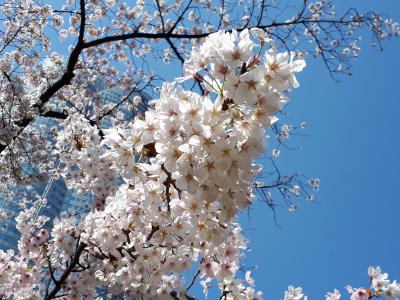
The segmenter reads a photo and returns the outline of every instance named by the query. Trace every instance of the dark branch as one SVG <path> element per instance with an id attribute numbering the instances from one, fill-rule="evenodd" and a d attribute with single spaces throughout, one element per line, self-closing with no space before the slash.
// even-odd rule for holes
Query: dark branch
<path id="1" fill-rule="evenodd" d="M 68 114 L 63 112 L 53 111 L 48 111 L 46 112 L 41 114 L 42 117 L 47 117 L 52 118 L 65 120 L 68 116 Z"/>
<path id="2" fill-rule="evenodd" d="M 53 289 L 44 299 L 44 300 L 48 300 L 56 298 L 57 294 L 62 288 L 62 287 L 66 280 L 77 265 L 78 265 L 80 257 L 83 251 L 86 247 L 87 246 L 85 243 L 81 243 L 78 247 L 75 253 L 66 270 L 64 271 L 59 280 L 56 281 Z"/>

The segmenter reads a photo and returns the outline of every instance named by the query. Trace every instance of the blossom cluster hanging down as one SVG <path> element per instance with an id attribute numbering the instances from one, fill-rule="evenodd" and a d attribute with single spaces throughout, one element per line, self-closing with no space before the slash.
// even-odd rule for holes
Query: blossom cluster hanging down
<path id="1" fill-rule="evenodd" d="M 114 162 L 112 169 L 120 170 L 125 183 L 115 195 L 108 198 L 104 211 L 96 211 L 88 215 L 84 222 L 81 239 L 94 247 L 91 251 L 94 256 L 103 253 L 122 259 L 111 263 L 107 257 L 101 271 L 96 272 L 96 278 L 109 287 L 121 285 L 133 289 L 135 293 L 157 297 L 165 293 L 168 298 L 172 290 L 185 294 L 181 274 L 195 262 L 200 262 L 199 275 L 207 281 L 217 280 L 223 293 L 229 298 L 254 299 L 255 293 L 252 280 L 247 279 L 251 284 L 245 285 L 234 277 L 240 265 L 241 250 L 247 247 L 236 220 L 237 211 L 247 207 L 253 199 L 252 190 L 254 178 L 262 168 L 252 161 L 265 151 L 266 140 L 264 130 L 277 119 L 273 116 L 287 101 L 285 90 L 298 86 L 294 73 L 304 68 L 304 61 L 296 60 L 287 53 L 278 53 L 273 45 L 263 58 L 253 52 L 255 48 L 259 53 L 262 45 L 253 43 L 247 30 L 240 33 L 222 31 L 210 36 L 199 49 L 194 49 L 190 58 L 184 67 L 185 75 L 192 76 L 201 82 L 207 91 L 206 96 L 184 90 L 181 86 L 165 83 L 162 88 L 160 99 L 154 102 L 154 108 L 146 112 L 144 118 L 138 117 L 126 128 L 114 128 L 106 131 L 104 143 L 109 149 L 107 159 Z M 132 258 L 135 263 L 128 263 Z"/>
<path id="2" fill-rule="evenodd" d="M 126 277 L 124 286 L 134 286 L 140 293 L 148 294 L 153 286 L 162 286 L 157 293 L 183 289 L 179 275 L 194 262 L 201 261 L 199 271 L 207 280 L 216 279 L 223 293 L 229 294 L 228 298 L 254 299 L 255 293 L 252 284 L 247 287 L 234 278 L 245 243 L 235 218 L 239 209 L 245 209 L 252 201 L 253 178 L 262 169 L 252 161 L 264 152 L 266 143 L 264 129 L 277 119 L 273 116 L 287 100 L 283 92 L 298 85 L 294 74 L 305 66 L 304 61 L 294 60 L 288 53 L 277 53 L 273 45 L 263 58 L 253 53 L 254 48 L 259 51 L 261 46 L 250 40 L 249 31 L 239 33 L 222 31 L 210 36 L 200 48 L 193 50 L 191 57 L 185 65 L 185 75 L 192 76 L 203 83 L 208 92 L 205 97 L 172 84 L 164 84 L 158 101 L 154 101 L 154 110 L 147 111 L 143 120 L 138 118 L 127 128 L 116 128 L 108 131 L 104 142 L 110 149 L 110 159 L 115 160 L 115 169 L 123 170 L 123 177 L 127 184 L 113 197 L 109 198 L 104 211 L 89 215 L 85 221 L 86 232 L 81 235 L 89 243 L 99 246 L 103 252 L 118 256 L 118 251 L 114 246 L 126 244 L 129 250 L 134 248 L 135 264 L 120 264 Z M 114 232 L 110 233 L 109 224 L 112 218 L 121 220 Z M 135 158 L 139 153 L 149 158 L 147 163 L 136 162 Z M 120 268 L 113 276 L 122 276 Z M 109 267 L 107 274 L 114 273 Z M 166 277 L 169 272 L 176 273 Z M 150 255 L 151 259 L 143 259 Z M 114 280 L 120 284 L 121 280 Z"/>
<path id="3" fill-rule="evenodd" d="M 175 83 L 164 83 L 159 99 L 152 102 L 154 107 L 125 127 L 119 126 L 106 130 L 103 142 L 96 138 L 96 128 L 76 117 L 67 119 L 57 137 L 57 147 L 65 167 L 64 175 L 70 185 L 77 189 L 94 192 L 97 198 L 106 199 L 105 205 L 98 205 L 85 217 L 80 225 L 72 217 L 56 221 L 48 239 L 46 230 L 38 227 L 39 233 L 23 232 L 23 243 L 19 244 L 21 257 L 8 257 L 5 261 L 33 261 L 36 276 L 49 276 L 54 285 L 45 285 L 46 280 L 28 281 L 23 285 L 14 286 L 9 277 L 0 276 L 8 288 L 2 292 L 6 295 L 25 295 L 28 290 L 32 293 L 52 295 L 49 289 L 58 292 L 61 288 L 68 298 L 79 297 L 94 298 L 98 287 L 105 287 L 111 292 L 123 291 L 148 298 L 185 297 L 191 286 L 184 286 L 182 272 L 199 264 L 196 277 L 202 277 L 205 293 L 210 285 L 217 284 L 227 299 L 253 299 L 262 296 L 254 290 L 254 283 L 249 274 L 242 280 L 235 278 L 246 243 L 236 220 L 238 210 L 247 208 L 254 198 L 252 190 L 255 177 L 262 168 L 253 161 L 265 150 L 266 140 L 264 130 L 276 120 L 275 114 L 287 101 L 286 90 L 299 86 L 294 75 L 306 65 L 303 60 L 295 60 L 293 54 L 278 53 L 271 41 L 266 38 L 261 31 L 253 31 L 255 38 L 251 39 L 249 30 L 240 33 L 223 31 L 210 35 L 200 47 L 193 50 L 190 58 L 184 65 L 185 80 L 192 77 L 200 82 L 207 92 L 203 95 L 187 90 Z M 69 275 L 61 287 L 55 276 Z M 261 56 L 262 46 L 270 44 L 267 52 Z M 124 183 L 115 190 L 118 175 Z M 13 272 L 23 272 L 28 277 L 27 268 L 19 268 Z M 73 262 L 79 272 L 72 272 Z M 28 234 L 34 234 L 30 240 Z"/>

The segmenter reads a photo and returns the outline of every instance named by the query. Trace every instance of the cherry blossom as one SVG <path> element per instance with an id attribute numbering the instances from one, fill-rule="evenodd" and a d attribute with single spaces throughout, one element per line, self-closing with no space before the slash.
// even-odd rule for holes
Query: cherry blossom
<path id="1" fill-rule="evenodd" d="M 190 288 L 199 281 L 206 297 L 211 288 L 218 289 L 222 299 L 263 299 L 249 271 L 242 275 L 240 271 L 247 244 L 237 216 L 255 201 L 257 191 L 267 187 L 256 180 L 263 168 L 255 161 L 268 150 L 267 132 L 274 132 L 279 142 L 286 141 L 297 127 L 279 123 L 279 114 L 288 102 L 291 90 L 300 86 L 296 77 L 306 66 L 304 58 L 310 52 L 321 57 L 331 74 L 349 73 L 350 60 L 359 54 L 359 38 L 352 33 L 363 26 L 369 28 L 376 43 L 399 34 L 400 25 L 373 12 L 362 15 L 357 11 L 351 11 L 338 18 L 330 1 L 304 2 L 297 14 L 287 20 L 264 15 L 268 6 L 222 5 L 215 9 L 210 1 L 158 1 L 148 4 L 140 0 L 130 4 L 117 0 L 69 0 L 51 5 L 29 0 L 10 1 L 0 4 L 2 19 L 0 57 L 0 162 L 1 190 L 26 185 L 28 191 L 20 202 L 21 211 L 15 219 L 20 236 L 18 251 L 0 251 L 0 299 L 100 299 L 102 295 L 146 299 L 193 299 Z M 50 179 L 63 178 L 69 188 L 80 194 L 93 194 L 95 199 L 91 208 L 80 216 L 64 214 L 53 220 L 37 213 L 37 207 L 47 203 L 45 199 L 31 192 L 31 184 Z M 351 299 L 368 299 L 372 297 L 399 298 L 400 285 L 377 267 L 368 269 L 370 287 L 347 288 Z M 313 200 L 296 173 L 291 176 L 280 176 L 276 183 L 292 211 L 298 205 L 289 201 L 290 195 Z M 156 73 L 159 62 L 173 64 L 175 59 L 182 63 L 182 76 L 163 81 Z M 112 103 L 102 103 L 101 85 L 106 92 L 118 87 L 123 90 L 124 96 Z M 285 300 L 305 299 L 302 288 L 290 286 L 283 296 Z M 159 93 L 147 104 L 136 94 L 153 88 Z M 301 51 L 289 48 L 289 40 L 296 45 L 301 36 L 312 45 Z M 307 187 L 317 192 L 321 182 L 316 178 L 306 178 Z M 326 299 L 340 299 L 340 293 L 336 290 L 326 295 Z M 263 195 L 267 204 L 274 207 L 269 193 Z M 350 32 L 349 37 L 340 42 L 339 37 Z M 281 150 L 273 149 L 273 157 L 279 156 Z M 193 270 L 193 278 L 183 275 Z M 1 210 L 1 218 L 10 217 Z"/>

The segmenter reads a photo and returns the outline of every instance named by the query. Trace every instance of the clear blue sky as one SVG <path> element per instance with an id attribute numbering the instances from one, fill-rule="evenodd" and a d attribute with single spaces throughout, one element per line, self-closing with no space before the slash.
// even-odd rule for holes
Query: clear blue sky
<path id="1" fill-rule="evenodd" d="M 243 227 L 252 228 L 245 233 L 249 238 L 252 251 L 247 254 L 246 264 L 258 266 L 254 273 L 257 287 L 265 292 L 266 299 L 282 299 L 284 291 L 289 284 L 301 286 L 310 299 L 322 299 L 326 291 L 338 288 L 344 293 L 344 286 L 351 284 L 356 287 L 368 284 L 367 269 L 369 265 L 379 265 L 394 279 L 400 280 L 400 199 L 399 195 L 400 145 L 400 96 L 399 92 L 400 80 L 399 69 L 400 39 L 385 43 L 383 53 L 364 46 L 361 56 L 355 64 L 352 77 L 344 78 L 339 84 L 332 81 L 320 61 L 307 59 L 308 66 L 298 77 L 302 86 L 292 94 L 288 121 L 307 121 L 306 137 L 297 137 L 292 144 L 304 146 L 302 151 L 284 151 L 277 161 L 281 167 L 290 170 L 298 170 L 307 175 L 320 177 L 321 189 L 317 196 L 318 204 L 302 203 L 296 213 L 290 213 L 284 208 L 278 210 L 278 221 L 283 228 L 274 225 L 272 214 L 261 202 L 255 205 L 249 222 L 246 216 L 242 218 Z M 360 1 L 335 1 L 345 5 L 386 12 L 400 21 L 400 4 L 399 0 L 383 1 Z"/>

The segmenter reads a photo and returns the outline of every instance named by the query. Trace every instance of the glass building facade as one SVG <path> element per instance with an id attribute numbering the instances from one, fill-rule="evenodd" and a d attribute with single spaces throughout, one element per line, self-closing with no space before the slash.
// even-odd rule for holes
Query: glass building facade
<path id="1" fill-rule="evenodd" d="M 65 183 L 62 178 L 59 179 L 51 179 L 44 183 L 37 184 L 33 185 L 33 189 L 41 198 L 46 200 L 44 203 L 37 206 L 36 215 L 44 215 L 50 218 L 48 225 L 50 227 L 54 219 L 62 213 L 83 215 L 91 209 L 94 198 L 93 194 L 83 195 L 79 195 L 73 190 L 67 188 Z M 18 191 L 24 192 L 24 187 L 17 187 L 14 195 L 10 200 L 0 193 L 0 210 L 4 216 L 0 218 L 0 249 L 4 250 L 11 249 L 18 249 L 19 232 L 16 228 L 16 223 L 15 218 L 21 210 L 19 203 Z M 133 118 L 136 113 L 144 114 L 150 97 L 143 93 L 130 93 L 118 87 L 106 89 L 99 92 L 101 103 L 103 105 L 117 105 L 123 98 L 129 96 L 130 100 L 139 95 L 142 99 L 136 111 L 128 111 L 123 109 L 119 110 L 124 114 L 124 118 Z M 49 126 L 54 126 L 56 122 L 50 119 L 44 119 L 35 126 L 42 124 Z M 102 127 L 106 128 L 111 126 L 111 120 L 108 116 L 102 120 Z"/>

